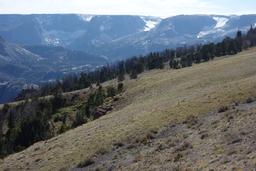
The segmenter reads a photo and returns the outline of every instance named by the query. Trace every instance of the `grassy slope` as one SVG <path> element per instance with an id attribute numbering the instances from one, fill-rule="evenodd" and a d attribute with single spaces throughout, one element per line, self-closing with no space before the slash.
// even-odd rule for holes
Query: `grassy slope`
<path id="1" fill-rule="evenodd" d="M 71 167 L 79 162 L 91 157 L 97 153 L 110 149 L 113 143 L 124 141 L 128 139 L 135 139 L 142 136 L 151 130 L 155 130 L 171 123 L 184 120 L 187 116 L 203 114 L 210 111 L 217 110 L 224 105 L 228 105 L 237 101 L 243 101 L 249 97 L 256 96 L 256 49 L 252 49 L 238 55 L 223 59 L 197 65 L 192 67 L 179 70 L 157 70 L 148 72 L 139 76 L 138 80 L 128 80 L 124 82 L 127 90 L 124 96 L 127 100 L 123 107 L 99 119 L 84 125 L 45 142 L 39 142 L 22 152 L 11 155 L 0 162 L 0 170 L 4 168 L 9 168 L 14 170 L 28 168 L 34 170 L 56 170 Z"/>
<path id="2" fill-rule="evenodd" d="M 225 109 L 225 112 L 214 111 L 197 116 L 190 116 L 185 121 L 178 123 L 173 123 L 164 127 L 158 131 L 151 132 L 137 141 L 128 141 L 114 145 L 112 149 L 106 153 L 100 154 L 90 159 L 91 162 L 85 161 L 79 165 L 83 171 L 102 170 L 114 170 L 137 171 L 145 170 L 149 171 L 178 170 L 180 171 L 187 170 L 253 170 L 256 166 L 256 146 L 255 142 L 256 136 L 255 126 L 256 118 L 256 102 L 254 97 L 244 103 L 237 103 Z"/>

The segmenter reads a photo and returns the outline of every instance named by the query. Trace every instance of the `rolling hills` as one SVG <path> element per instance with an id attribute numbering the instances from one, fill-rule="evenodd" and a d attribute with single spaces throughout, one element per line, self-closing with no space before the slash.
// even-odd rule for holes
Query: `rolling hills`
<path id="1" fill-rule="evenodd" d="M 96 120 L 92 121 L 49 140 L 36 143 L 24 151 L 11 155 L 0 161 L 0 169 L 21 170 L 67 170 L 72 169 L 77 170 L 81 169 L 86 170 L 104 169 L 121 170 L 140 170 L 144 169 L 163 170 L 167 168 L 180 169 L 188 168 L 193 169 L 206 170 L 217 168 L 221 170 L 226 169 L 250 169 L 255 168 L 255 133 L 253 124 L 255 119 L 256 75 L 256 48 L 248 50 L 233 56 L 225 56 L 216 60 L 195 65 L 178 70 L 165 69 L 161 70 L 153 70 L 142 74 L 135 80 L 124 80 L 125 91 L 120 102 L 112 112 Z M 114 80 L 102 85 L 116 84 Z"/>

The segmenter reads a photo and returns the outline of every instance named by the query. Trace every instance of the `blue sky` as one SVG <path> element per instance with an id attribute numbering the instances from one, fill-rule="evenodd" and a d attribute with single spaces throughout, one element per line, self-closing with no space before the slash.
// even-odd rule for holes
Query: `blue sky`
<path id="1" fill-rule="evenodd" d="M 182 14 L 247 14 L 256 13 L 256 0 L 0 0 L 0 13 L 20 13 L 24 14 L 39 13 L 72 13 L 95 14 L 118 14 L 141 15 L 145 15 L 160 16 L 164 17 Z"/>

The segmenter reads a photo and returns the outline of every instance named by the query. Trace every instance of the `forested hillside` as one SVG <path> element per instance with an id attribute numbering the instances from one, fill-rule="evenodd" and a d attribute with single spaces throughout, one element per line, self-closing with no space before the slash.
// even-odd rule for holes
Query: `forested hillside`
<path id="1" fill-rule="evenodd" d="M 233 55 L 256 45 L 256 29 L 252 28 L 245 34 L 238 30 L 236 38 L 226 38 L 221 42 L 216 44 L 212 43 L 208 44 L 177 48 L 176 50 L 168 49 L 162 52 L 151 53 L 145 56 L 135 57 L 122 61 L 117 64 L 109 65 L 88 73 L 83 73 L 79 76 L 74 76 L 66 77 L 64 80 L 46 85 L 39 89 L 27 89 L 21 92 L 16 100 L 24 100 L 16 103 L 18 105 L 3 105 L 1 113 L 1 125 L 2 129 L 1 134 L 1 155 L 4 156 L 21 150 L 29 146 L 38 141 L 47 139 L 57 135 L 86 122 L 92 119 L 97 118 L 102 115 L 98 113 L 98 107 L 102 107 L 106 98 L 110 97 L 114 98 L 119 93 L 123 92 L 123 83 L 120 83 L 125 80 L 125 75 L 129 75 L 130 79 L 137 79 L 138 75 L 142 73 L 146 70 L 159 69 L 164 69 L 165 64 L 168 63 L 170 68 L 174 69 L 178 69 L 191 66 L 196 63 L 206 62 L 215 58 L 227 55 Z M 119 83 L 117 88 L 109 87 L 103 89 L 100 84 L 116 78 Z M 67 92 L 84 89 L 88 88 L 89 96 L 81 96 L 77 94 L 73 95 L 63 94 L 63 92 Z M 107 111 L 111 109 L 111 105 L 103 107 L 103 115 Z M 54 122 L 62 121 L 61 127 L 57 129 Z M 63 108 L 68 111 L 62 116 L 58 114 Z M 94 90 L 92 84 L 97 84 L 99 87 Z M 73 117 L 68 113 L 73 109 Z M 38 48 L 33 51 L 41 51 Z M 32 127 L 33 131 L 29 131 Z M 29 136 L 28 132 L 32 133 Z M 67 123 L 67 117 L 69 117 L 68 121 Z"/>

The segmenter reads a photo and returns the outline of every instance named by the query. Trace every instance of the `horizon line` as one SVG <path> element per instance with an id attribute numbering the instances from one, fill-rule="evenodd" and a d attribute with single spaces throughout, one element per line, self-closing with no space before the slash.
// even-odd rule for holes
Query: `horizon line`
<path id="1" fill-rule="evenodd" d="M 167 18 L 177 16 L 191 16 L 195 15 L 200 16 L 235 16 L 252 15 L 256 15 L 256 13 L 252 13 L 234 14 L 227 14 L 215 13 L 209 14 L 205 13 L 201 13 L 195 14 L 197 13 L 191 14 L 178 14 L 166 16 L 151 15 L 135 14 L 97 14 L 83 13 L 79 13 L 67 12 L 61 13 L 55 12 L 57 13 L 0 13 L 0 15 L 80 15 L 103 16 L 139 16 L 152 17 Z"/>

